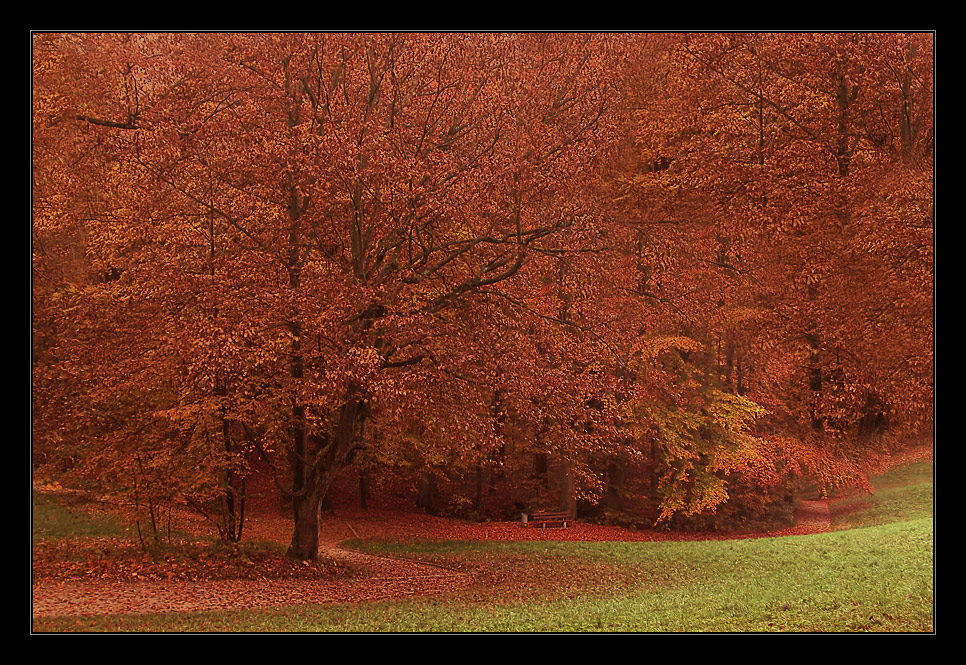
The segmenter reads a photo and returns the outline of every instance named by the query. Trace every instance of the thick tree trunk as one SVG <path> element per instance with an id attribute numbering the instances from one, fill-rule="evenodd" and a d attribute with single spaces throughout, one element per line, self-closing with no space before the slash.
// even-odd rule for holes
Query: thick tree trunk
<path id="1" fill-rule="evenodd" d="M 867 438 L 882 434 L 888 429 L 889 421 L 887 412 L 883 403 L 876 397 L 870 394 L 867 398 L 866 402 L 861 411 L 862 417 L 859 422 L 858 429 L 858 436 L 862 438 Z"/>
<path id="2" fill-rule="evenodd" d="M 303 475 L 300 492 L 293 495 L 292 504 L 294 525 L 292 538 L 288 551 L 288 556 L 300 560 L 317 560 L 319 553 L 319 535 L 322 522 L 322 504 L 329 487 L 331 478 L 337 469 L 331 467 L 324 470 L 316 464 L 303 464 L 301 466 Z"/>
<path id="3" fill-rule="evenodd" d="M 288 550 L 288 556 L 300 560 L 317 560 L 319 555 L 321 519 L 321 498 L 316 493 L 293 497 L 294 530 L 292 540 Z"/>
<path id="4" fill-rule="evenodd" d="M 362 445 L 365 427 L 369 414 L 368 404 L 351 388 L 347 399 L 340 411 L 339 419 L 332 434 L 324 436 L 305 436 L 301 438 L 304 455 L 294 455 L 293 515 L 294 521 L 293 537 L 288 552 L 289 556 L 302 560 L 314 560 L 318 559 L 319 531 L 321 524 L 322 502 L 335 476 L 346 464 L 351 453 Z"/>

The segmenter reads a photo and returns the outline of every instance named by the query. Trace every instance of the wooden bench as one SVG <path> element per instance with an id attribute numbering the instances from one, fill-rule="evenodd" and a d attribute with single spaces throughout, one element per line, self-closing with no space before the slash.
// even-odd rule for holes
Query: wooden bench
<path id="1" fill-rule="evenodd" d="M 530 517 L 527 523 L 537 525 L 545 529 L 548 525 L 557 525 L 567 529 L 568 523 L 572 523 L 573 519 L 567 511 L 552 512 L 552 511 L 534 512 Z"/>

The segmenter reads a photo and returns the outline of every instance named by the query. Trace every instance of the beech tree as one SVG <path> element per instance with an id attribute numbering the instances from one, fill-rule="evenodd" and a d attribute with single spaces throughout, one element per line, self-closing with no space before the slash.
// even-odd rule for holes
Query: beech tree
<path id="1" fill-rule="evenodd" d="M 200 408 L 223 422 L 226 442 L 235 428 L 266 460 L 289 465 L 284 487 L 292 499 L 295 525 L 290 553 L 302 559 L 317 556 L 320 503 L 333 477 L 366 439 L 365 429 L 375 409 L 398 410 L 407 398 L 406 371 L 428 364 L 443 372 L 466 361 L 460 339 L 482 289 L 499 289 L 558 236 L 577 237 L 595 212 L 589 194 L 595 167 L 609 151 L 615 66 L 620 40 L 587 35 L 261 35 L 62 35 L 55 38 L 59 61 L 36 87 L 47 97 L 34 116 L 38 134 L 89 135 L 99 158 L 89 172 L 101 208 L 89 217 L 88 252 L 112 272 L 147 329 L 169 332 L 160 343 L 186 364 L 169 417 L 183 418 Z"/>
<path id="2" fill-rule="evenodd" d="M 696 239 L 692 262 L 713 268 L 730 287 L 714 289 L 718 312 L 708 307 L 703 317 L 726 350 L 726 376 L 738 379 L 734 387 L 778 414 L 787 414 L 807 428 L 796 434 L 826 450 L 837 447 L 855 458 L 858 431 L 889 422 L 895 434 L 915 432 L 932 417 L 931 310 L 932 306 L 931 109 L 931 37 L 923 34 L 778 34 L 684 35 L 667 54 L 667 97 L 639 114 L 643 164 L 655 165 L 627 182 L 629 194 L 661 202 L 661 212 Z M 685 280 L 683 285 L 716 283 L 709 279 Z"/>
<path id="3" fill-rule="evenodd" d="M 513 454 L 527 456 L 542 474 L 552 458 L 561 471 L 562 507 L 602 496 L 623 463 L 652 468 L 661 517 L 715 511 L 738 481 L 767 491 L 808 472 L 825 484 L 862 481 L 857 462 L 866 449 L 929 425 L 932 407 L 932 43 L 929 34 L 335 34 L 34 34 L 33 167 L 35 452 L 65 451 L 77 467 L 152 500 L 175 497 L 211 514 L 226 540 L 242 537 L 246 476 L 255 460 L 271 468 L 293 511 L 292 557 L 316 558 L 322 501 L 337 474 L 361 453 L 369 465 L 414 464 L 429 483 L 442 467 L 477 477 L 476 508 L 484 509 L 484 487 Z"/>

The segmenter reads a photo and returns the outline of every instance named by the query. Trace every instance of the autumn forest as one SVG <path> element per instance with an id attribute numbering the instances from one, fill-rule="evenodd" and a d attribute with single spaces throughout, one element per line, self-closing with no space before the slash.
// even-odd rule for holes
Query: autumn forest
<path id="1" fill-rule="evenodd" d="M 731 525 L 779 516 L 802 497 L 867 486 L 870 465 L 932 436 L 934 267 L 933 263 L 934 41 L 932 33 L 760 33 L 373 33 L 37 33 L 32 36 L 32 458 L 35 478 L 88 487 L 136 502 L 147 511 L 172 502 L 208 517 L 226 541 L 240 540 L 253 482 L 272 489 L 292 517 L 291 557 L 315 559 L 328 490 L 348 480 L 363 504 L 381 493 L 404 497 L 414 509 L 475 519 L 517 519 L 528 509 L 563 510 L 587 520 L 639 520 L 656 529 Z"/>

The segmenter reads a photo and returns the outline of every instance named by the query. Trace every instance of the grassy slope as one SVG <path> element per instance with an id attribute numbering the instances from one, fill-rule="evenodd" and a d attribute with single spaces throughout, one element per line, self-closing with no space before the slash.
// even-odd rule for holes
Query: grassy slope
<path id="1" fill-rule="evenodd" d="M 933 514 L 933 462 L 920 462 L 898 468 L 874 479 L 876 490 L 873 496 L 864 495 L 832 501 L 833 522 L 837 528 L 855 528 L 923 518 L 931 518 Z"/>
<path id="2" fill-rule="evenodd" d="M 933 568 L 932 463 L 903 469 L 876 480 L 879 490 L 873 499 L 849 499 L 839 503 L 850 509 L 836 522 L 848 529 L 810 536 L 731 541 L 638 543 L 368 543 L 366 548 L 480 571 L 491 583 L 454 596 L 357 605 L 307 606 L 268 610 L 35 622 L 36 630 L 186 631 L 489 632 L 606 631 L 712 631 L 716 632 L 773 631 L 933 631 Z M 536 582 L 546 577 L 560 582 L 550 586 Z"/>

